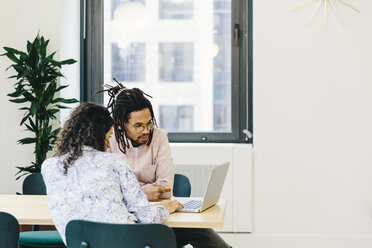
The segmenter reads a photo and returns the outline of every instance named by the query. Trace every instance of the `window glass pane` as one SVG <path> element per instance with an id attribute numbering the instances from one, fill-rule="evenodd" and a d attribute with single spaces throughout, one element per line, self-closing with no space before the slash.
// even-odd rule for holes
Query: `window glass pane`
<path id="1" fill-rule="evenodd" d="M 114 17 L 114 14 L 117 9 L 119 6 L 120 5 L 124 3 L 134 2 L 138 2 L 142 4 L 145 4 L 145 0 L 111 0 L 110 5 L 107 4 L 109 3 L 105 3 L 105 7 L 109 6 L 111 7 L 106 8 L 106 12 L 109 9 L 111 13 L 111 19 L 115 18 Z M 104 0 L 105 1 L 109 2 L 110 1 Z"/>
<path id="2" fill-rule="evenodd" d="M 231 38 L 232 34 L 231 25 L 231 0 L 204 0 L 200 1 L 186 0 L 141 0 L 136 1 L 104 0 L 104 77 L 105 83 L 114 84 L 111 78 L 115 77 L 129 87 L 138 87 L 153 97 L 151 101 L 160 127 L 172 132 L 231 132 Z M 107 95 L 104 102 L 107 103 Z"/>
<path id="3" fill-rule="evenodd" d="M 191 19 L 193 16 L 193 0 L 159 0 L 159 19 Z"/>
<path id="4" fill-rule="evenodd" d="M 120 48 L 117 43 L 112 43 L 111 49 L 112 53 L 111 66 L 112 75 L 115 75 L 115 78 L 120 81 L 133 82 L 145 82 L 145 73 L 143 73 L 145 70 L 145 56 L 146 58 L 145 49 L 145 43 L 129 43 L 125 48 Z"/>
<path id="5" fill-rule="evenodd" d="M 231 119 L 231 63 L 226 63 L 227 60 L 231 58 L 231 50 L 230 37 L 231 27 L 230 29 L 231 22 L 230 2 L 223 0 L 216 0 L 214 3 L 214 30 L 216 31 L 213 38 L 218 50 L 218 52 L 213 61 L 214 74 L 213 72 L 214 90 L 214 128 L 215 131 L 222 131 L 231 130 L 231 122 L 225 120 Z"/>
<path id="6" fill-rule="evenodd" d="M 159 81 L 164 82 L 191 82 L 193 79 L 193 43 L 159 43 Z"/>
<path id="7" fill-rule="evenodd" d="M 171 132 L 176 132 L 181 130 L 184 131 L 193 131 L 193 106 L 174 106 L 163 105 L 159 106 L 159 117 L 158 123 L 160 127 Z"/>

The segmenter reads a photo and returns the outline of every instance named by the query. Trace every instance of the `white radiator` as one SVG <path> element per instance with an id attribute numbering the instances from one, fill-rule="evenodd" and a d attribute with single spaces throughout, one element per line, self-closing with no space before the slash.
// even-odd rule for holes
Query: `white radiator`
<path id="1" fill-rule="evenodd" d="M 215 165 L 191 165 L 189 164 L 185 165 L 181 165 L 175 164 L 175 173 L 176 173 L 182 174 L 188 177 L 192 186 L 191 189 L 191 196 L 194 197 L 203 197 L 206 189 L 207 184 L 209 180 L 210 175 Z"/>
<path id="2" fill-rule="evenodd" d="M 222 163 L 229 161 L 230 165 L 221 195 L 221 197 L 228 200 L 223 229 L 216 229 L 223 232 L 252 232 L 252 187 L 253 155 L 252 146 L 249 144 L 214 144 L 210 143 L 206 144 L 196 143 L 171 143 L 171 149 L 174 161 L 175 168 L 175 172 L 186 175 L 190 181 L 192 190 L 191 196 L 203 197 L 213 167 Z"/>

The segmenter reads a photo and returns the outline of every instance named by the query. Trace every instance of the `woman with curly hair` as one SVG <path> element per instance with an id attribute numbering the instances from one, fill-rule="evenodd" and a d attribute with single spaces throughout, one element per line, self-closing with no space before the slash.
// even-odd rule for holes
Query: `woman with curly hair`
<path id="1" fill-rule="evenodd" d="M 167 200 L 153 206 L 149 203 L 135 176 L 128 166 L 127 162 L 118 154 L 105 152 L 109 145 L 109 139 L 112 133 L 113 120 L 105 107 L 92 103 L 82 103 L 72 113 L 69 119 L 65 124 L 58 141 L 56 156 L 45 160 L 41 170 L 47 189 L 48 200 L 52 218 L 55 225 L 65 243 L 65 229 L 68 222 L 74 219 L 80 219 L 92 221 L 111 223 L 161 223 L 172 213 L 183 206 L 175 200 Z"/>

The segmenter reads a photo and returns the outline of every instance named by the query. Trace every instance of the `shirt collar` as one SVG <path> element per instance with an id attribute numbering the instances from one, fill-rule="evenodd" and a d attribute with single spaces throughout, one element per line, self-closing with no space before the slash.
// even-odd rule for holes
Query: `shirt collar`
<path id="1" fill-rule="evenodd" d="M 82 145 L 82 150 L 85 151 L 93 151 L 97 149 L 92 148 L 94 147 L 84 145 L 83 147 Z"/>

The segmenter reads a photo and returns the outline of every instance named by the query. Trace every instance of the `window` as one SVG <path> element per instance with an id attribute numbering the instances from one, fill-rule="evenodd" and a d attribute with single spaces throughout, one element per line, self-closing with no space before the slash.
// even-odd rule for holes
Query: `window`
<path id="1" fill-rule="evenodd" d="M 107 99 L 100 96 L 93 96 L 92 92 L 100 89 L 102 82 L 113 83 L 112 78 L 114 77 L 129 87 L 137 87 L 153 97 L 152 102 L 159 127 L 168 131 L 170 140 L 180 142 L 249 142 L 242 130 L 247 129 L 252 132 L 252 83 L 251 0 L 205 0 L 201 1 L 189 0 L 82 0 L 82 48 L 84 59 L 82 82 L 83 100 L 106 103 Z"/>
<path id="2" fill-rule="evenodd" d="M 193 0 L 159 0 L 159 19 L 191 19 L 193 16 Z"/>
<path id="3" fill-rule="evenodd" d="M 158 57 L 159 55 L 159 82 L 193 82 L 193 43 L 160 43 Z"/>
<path id="4" fill-rule="evenodd" d="M 159 106 L 159 120 L 158 120 L 160 127 L 170 132 L 188 131 L 193 131 L 193 106 L 181 105 L 182 106 L 167 105 Z"/>
<path id="5" fill-rule="evenodd" d="M 111 73 L 109 72 L 107 73 L 111 75 L 115 75 L 115 78 L 120 81 L 133 82 L 145 82 L 145 60 L 146 56 L 144 43 L 131 43 L 122 48 L 121 49 L 117 43 L 111 43 Z"/>

